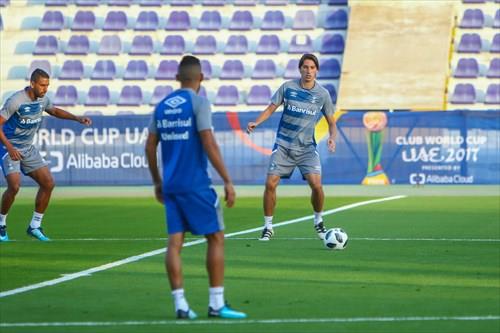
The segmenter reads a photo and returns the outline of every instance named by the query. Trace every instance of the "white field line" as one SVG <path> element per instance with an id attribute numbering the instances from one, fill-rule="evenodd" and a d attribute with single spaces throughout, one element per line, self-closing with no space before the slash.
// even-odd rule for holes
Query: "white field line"
<path id="1" fill-rule="evenodd" d="M 22 287 L 5 291 L 0 293 L 0 298 L 54 285 L 79 278 L 84 276 L 88 276 L 92 274 L 137 261 L 160 254 L 165 253 L 166 249 L 162 248 L 141 254 L 123 259 L 75 273 L 65 275 L 61 277 Z M 323 215 L 327 215 L 362 206 L 377 203 L 405 198 L 407 196 L 399 195 L 383 198 L 359 202 L 347 205 L 326 211 L 325 211 Z M 278 227 L 312 219 L 314 215 L 309 215 L 304 217 L 299 218 L 274 224 L 273 227 Z M 239 235 L 260 231 L 262 227 L 260 227 L 227 234 L 224 236 L 227 238 Z M 198 244 L 204 243 L 206 239 L 198 239 L 184 244 L 184 247 L 192 246 Z"/>
<path id="2" fill-rule="evenodd" d="M 37 323 L 33 322 L 4 323 L 0 323 L 0 327 L 88 327 L 111 326 L 140 326 L 163 325 L 215 325 L 262 324 L 285 324 L 338 323 L 378 322 L 397 322 L 420 321 L 485 321 L 500 320 L 500 316 L 494 315 L 486 316 L 422 316 L 400 317 L 362 317 L 340 318 L 300 318 L 266 319 L 223 320 L 169 320 L 147 321 L 112 321 L 90 322 L 41 322 Z"/>

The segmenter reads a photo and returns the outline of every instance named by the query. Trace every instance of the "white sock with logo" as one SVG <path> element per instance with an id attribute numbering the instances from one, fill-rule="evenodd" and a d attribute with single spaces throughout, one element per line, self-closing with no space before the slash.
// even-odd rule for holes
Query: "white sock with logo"
<path id="1" fill-rule="evenodd" d="M 213 287 L 209 288 L 209 307 L 210 307 L 215 310 L 219 310 L 220 309 L 225 305 L 224 300 L 224 287 L 220 286 L 222 287 Z"/>
<path id="2" fill-rule="evenodd" d="M 172 290 L 171 294 L 172 294 L 174 301 L 175 310 L 177 311 L 178 310 L 187 311 L 189 310 L 189 306 L 186 299 L 184 295 L 184 289 L 181 288 L 179 289 Z"/>
<path id="3" fill-rule="evenodd" d="M 30 223 L 30 227 L 34 229 L 39 228 L 41 225 L 44 214 L 35 212 L 34 211 L 32 219 Z"/>
<path id="4" fill-rule="evenodd" d="M 4 214 L 0 214 L 0 226 L 6 226 L 7 216 L 7 214 L 3 215 Z"/>
<path id="5" fill-rule="evenodd" d="M 267 229 L 273 229 L 272 223 L 273 219 L 273 216 L 264 216 L 264 227 Z"/>

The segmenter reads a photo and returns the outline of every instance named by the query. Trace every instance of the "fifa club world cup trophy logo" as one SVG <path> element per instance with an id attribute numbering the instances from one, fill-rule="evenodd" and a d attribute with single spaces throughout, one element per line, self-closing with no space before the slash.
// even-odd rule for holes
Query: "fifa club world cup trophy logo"
<path id="1" fill-rule="evenodd" d="M 368 159 L 367 174 L 361 183 L 364 185 L 386 185 L 390 184 L 389 180 L 382 168 L 380 161 L 381 161 L 383 137 L 383 131 L 387 124 L 387 115 L 383 112 L 366 112 L 363 117 L 363 124 L 367 130 L 366 134 L 368 147 Z"/>

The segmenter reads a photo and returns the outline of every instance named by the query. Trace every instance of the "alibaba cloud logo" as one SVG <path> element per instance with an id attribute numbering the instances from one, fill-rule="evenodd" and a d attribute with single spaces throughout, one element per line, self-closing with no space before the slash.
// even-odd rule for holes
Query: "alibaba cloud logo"
<path id="1" fill-rule="evenodd" d="M 409 175 L 409 180 L 410 184 L 415 185 L 421 185 L 425 184 L 425 176 L 427 176 L 423 173 L 413 173 Z"/>

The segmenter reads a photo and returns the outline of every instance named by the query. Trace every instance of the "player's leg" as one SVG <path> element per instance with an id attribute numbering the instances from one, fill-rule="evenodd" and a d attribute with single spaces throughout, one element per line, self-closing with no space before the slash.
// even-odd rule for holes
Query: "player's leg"
<path id="1" fill-rule="evenodd" d="M 53 189 L 54 189 L 55 185 L 53 178 L 47 166 L 42 167 L 27 173 L 39 186 L 35 201 L 35 208 L 31 222 L 27 230 L 27 234 L 42 241 L 49 241 L 49 238 L 45 235 L 41 226 L 42 220 L 49 203 Z"/>
<path id="2" fill-rule="evenodd" d="M 314 227 L 320 239 L 323 239 L 326 233 L 326 229 L 324 225 L 322 217 L 324 200 L 324 194 L 321 182 L 321 174 L 310 173 L 305 175 L 304 175 L 311 189 L 311 202 L 314 212 Z"/>
<path id="3" fill-rule="evenodd" d="M 9 239 L 7 232 L 7 226 L 6 224 L 7 220 L 7 216 L 10 209 L 20 188 L 21 180 L 21 176 L 19 172 L 15 172 L 7 175 L 6 176 L 7 187 L 2 196 L 0 212 L 0 242 L 8 241 Z"/>

